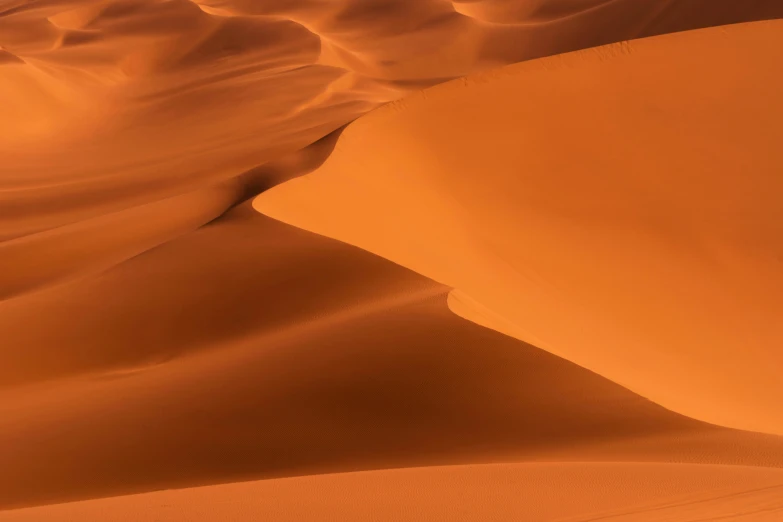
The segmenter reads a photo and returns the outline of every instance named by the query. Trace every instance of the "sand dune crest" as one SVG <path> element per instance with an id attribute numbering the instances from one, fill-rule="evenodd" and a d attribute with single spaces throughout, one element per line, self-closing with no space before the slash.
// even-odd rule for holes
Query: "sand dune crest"
<path id="1" fill-rule="evenodd" d="M 534 61 L 437 87 L 390 105 L 348 126 L 330 160 L 310 175 L 278 186 L 256 198 L 256 209 L 277 219 L 357 245 L 454 287 L 514 326 L 515 336 L 593 370 L 669 408 L 713 423 L 783 434 L 779 405 L 783 397 L 778 346 L 783 346 L 783 227 L 783 157 L 780 153 L 783 77 L 770 65 L 783 60 L 783 22 L 777 21 L 716 28 L 651 38 Z"/>

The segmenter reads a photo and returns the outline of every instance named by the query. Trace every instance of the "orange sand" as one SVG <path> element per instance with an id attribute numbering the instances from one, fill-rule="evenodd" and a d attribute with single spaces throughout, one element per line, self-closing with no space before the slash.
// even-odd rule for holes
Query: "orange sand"
<path id="1" fill-rule="evenodd" d="M 266 191 L 254 203 L 261 213 L 357 245 L 453 287 L 480 306 L 460 315 L 490 318 L 489 325 L 586 367 L 668 408 L 705 421 L 783 435 L 783 351 L 783 152 L 778 144 L 783 143 L 783 72 L 769 65 L 783 61 L 783 22 L 777 21 L 702 30 L 628 42 L 527 63 L 430 89 L 379 110 L 351 125 L 341 136 L 334 154 L 316 172 Z"/>
<path id="2" fill-rule="evenodd" d="M 783 467 L 783 438 L 714 427 L 674 414 L 603 378 L 555 356 L 459 318 L 447 309 L 448 288 L 358 249 L 271 220 L 243 205 L 207 227 L 134 258 L 89 281 L 62 285 L 3 303 L 2 316 L 13 318 L 2 327 L 21 350 L 1 364 L 4 389 L 0 394 L 0 506 L 6 508 L 250 479 L 365 469 L 465 463 L 520 461 L 618 461 L 685 462 Z M 35 319 L 41 328 L 24 328 Z M 124 302 L 114 298 L 124 287 Z"/>
<path id="3" fill-rule="evenodd" d="M 298 522 L 303 520 L 344 521 L 393 521 L 406 520 L 446 522 L 525 520 L 531 522 L 583 522 L 587 520 L 681 522 L 685 520 L 722 520 L 727 513 L 736 521 L 778 521 L 783 511 L 783 471 L 730 466 L 709 466 L 646 464 L 516 464 L 438 467 L 328 475 L 254 482 L 169 491 L 5 512 L 0 512 L 1 522 L 77 521 L 90 522 L 136 522 L 140 520 L 165 520 L 169 522 L 259 520 L 269 520 Z"/>
<path id="4" fill-rule="evenodd" d="M 0 521 L 423 520 L 714 520 L 779 520 L 783 474 L 780 359 L 783 284 L 780 73 L 783 26 L 775 20 L 644 39 L 626 40 L 705 27 L 783 17 L 779 0 L 333 0 L 0 0 Z M 405 96 L 415 91 L 490 68 L 620 41 L 615 45 L 525 63 Z"/>

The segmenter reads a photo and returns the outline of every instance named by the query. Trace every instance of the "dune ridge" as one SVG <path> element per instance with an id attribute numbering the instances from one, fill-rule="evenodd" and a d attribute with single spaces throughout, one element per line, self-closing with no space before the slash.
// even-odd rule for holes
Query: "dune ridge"
<path id="1" fill-rule="evenodd" d="M 2 65 L 0 93 L 15 102 L 6 109 L 2 141 L 0 238 L 18 237 L 198 189 L 248 170 L 284 153 L 297 150 L 372 109 L 416 89 L 490 67 L 626 39 L 698 27 L 783 16 L 783 7 L 775 0 L 755 0 L 734 6 L 705 0 L 668 2 L 663 10 L 660 1 L 619 1 L 582 13 L 581 5 L 560 3 L 559 12 L 572 14 L 560 22 L 517 27 L 496 27 L 457 13 L 450 2 L 409 0 L 371 4 L 358 0 L 324 3 L 300 2 L 210 2 L 120 0 L 7 4 L 0 17 L 0 47 L 26 63 Z M 44 184 L 52 188 L 22 194 L 18 190 Z M 62 190 L 68 191 L 67 209 L 56 199 Z"/>
<path id="2" fill-rule="evenodd" d="M 101 270 L 209 220 L 247 197 L 243 175 L 283 156 L 291 155 L 365 113 L 414 90 L 494 66 L 630 38 L 704 26 L 783 16 L 783 6 L 775 0 L 754 0 L 735 6 L 690 0 L 671 2 L 635 1 L 529 4 L 558 12 L 557 21 L 500 27 L 462 14 L 450 2 L 409 0 L 368 4 L 362 0 L 327 3 L 297 2 L 215 2 L 114 0 L 70 1 L 4 3 L 0 12 L 0 96 L 14 103 L 5 104 L 0 139 L 0 268 L 0 295 L 7 298 Z M 74 253 L 61 266 L 33 267 L 19 260 L 31 256 L 60 258 L 64 240 Z M 116 225 L 128 235 L 114 234 L 111 251 L 97 252 L 94 246 Z M 153 208 L 174 214 L 179 226 L 153 224 Z M 250 183 L 259 191 L 269 185 Z M 500 10 L 511 4 L 497 1 Z"/>
<path id="3" fill-rule="evenodd" d="M 774 20 L 649 38 L 532 61 L 436 87 L 384 107 L 347 127 L 330 158 L 311 174 L 275 187 L 256 198 L 255 207 L 267 216 L 359 246 L 455 288 L 490 311 L 506 326 L 497 328 L 605 376 L 670 409 L 717 424 L 781 434 L 783 425 L 778 406 L 783 393 L 778 373 L 783 334 L 779 318 L 783 316 L 783 229 L 780 139 L 783 107 L 776 95 L 783 77 L 768 65 L 783 60 L 783 24 Z"/>

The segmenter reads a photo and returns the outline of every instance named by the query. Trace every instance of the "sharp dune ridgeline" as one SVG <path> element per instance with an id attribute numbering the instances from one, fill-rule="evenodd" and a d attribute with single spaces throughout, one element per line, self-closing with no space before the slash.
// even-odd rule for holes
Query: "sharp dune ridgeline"
<path id="1" fill-rule="evenodd" d="M 0 522 L 415 521 L 776 521 L 783 516 L 783 169 L 783 73 L 783 4 L 776 0 L 198 0 L 0 0 Z"/>
<path id="2" fill-rule="evenodd" d="M 783 102 L 777 94 L 783 86 L 783 75 L 770 65 L 783 59 L 783 22 L 762 22 L 675 34 L 615 44 L 521 64 L 436 87 L 387 106 L 356 122 L 343 133 L 334 154 L 315 172 L 264 192 L 254 203 L 261 213 L 354 244 L 455 288 L 496 315 L 516 337 L 589 368 L 673 410 L 714 423 L 783 435 L 783 381 L 779 377 L 783 336 L 783 157 L 777 144 L 783 140 Z"/>

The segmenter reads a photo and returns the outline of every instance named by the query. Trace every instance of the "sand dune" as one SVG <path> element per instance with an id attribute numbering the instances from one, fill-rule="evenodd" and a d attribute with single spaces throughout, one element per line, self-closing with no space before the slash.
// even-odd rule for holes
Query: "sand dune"
<path id="1" fill-rule="evenodd" d="M 780 110 L 781 22 L 746 24 L 635 41 L 629 39 L 783 16 L 779 0 L 338 0 L 0 0 L 0 520 L 586 520 L 778 519 L 783 463 L 780 368 L 781 259 Z M 552 56 L 433 88 L 428 87 L 498 66 Z M 766 432 L 740 431 L 701 420 Z"/>
<path id="2" fill-rule="evenodd" d="M 256 207 L 268 216 L 357 245 L 457 289 L 504 321 L 502 330 L 599 373 L 671 409 L 717 424 L 783 434 L 781 362 L 783 302 L 783 157 L 780 153 L 783 75 L 770 65 L 783 60 L 783 23 L 776 21 L 711 29 L 645 39 L 527 63 L 434 88 L 385 107 L 347 127 L 329 161 L 311 174 L 273 188 L 256 199 Z"/>
<path id="3" fill-rule="evenodd" d="M 286 179 L 309 172 L 321 163 L 331 151 L 339 132 L 334 132 L 309 146 L 296 152 L 247 171 L 238 176 L 217 184 L 188 193 L 148 203 L 0 243 L 0 301 L 101 271 L 149 249 L 193 230 L 218 217 L 236 204 Z M 47 259 L 45 263 L 28 263 L 29 259 Z M 5 318 L 0 313 L 0 323 Z"/>
<path id="4" fill-rule="evenodd" d="M 459 13 L 473 3 L 428 0 L 309 2 L 232 0 L 218 2 L 107 0 L 50 2 L 5 2 L 0 8 L 0 47 L 3 51 L 0 96 L 14 102 L 5 106 L 0 134 L 0 239 L 20 237 L 204 188 L 307 145 L 369 110 L 418 88 L 494 66 L 631 38 L 704 26 L 783 16 L 783 6 L 776 0 L 760 0 L 717 4 L 711 0 L 621 0 L 586 9 L 584 2 L 554 2 L 557 20 L 502 26 Z"/>
<path id="5" fill-rule="evenodd" d="M 735 521 L 774 521 L 779 519 L 783 505 L 783 471 L 741 467 L 643 464 L 561 464 L 486 465 L 424 468 L 328 475 L 245 483 L 163 492 L 5 512 L 0 512 L 0 522 L 73 521 L 127 522 L 160 518 L 173 522 L 272 519 L 280 521 L 322 520 L 327 521 L 388 521 L 411 520 L 444 521 L 492 521 L 523 520 L 534 522 L 605 520 L 676 522 L 687 520 L 720 520 L 728 512 Z"/>
<path id="6" fill-rule="evenodd" d="M 210 225 L 128 261 L 98 277 L 55 287 L 4 303 L 2 329 L 20 350 L 4 356 L 0 397 L 0 506 L 6 508 L 241 480 L 353 470 L 476 462 L 601 460 L 683 462 L 783 466 L 783 439 L 714 427 L 674 414 L 576 365 L 455 316 L 446 306 L 448 288 L 356 248 L 266 219 L 245 205 Z M 38 329 L 25 328 L 36 313 Z"/>

